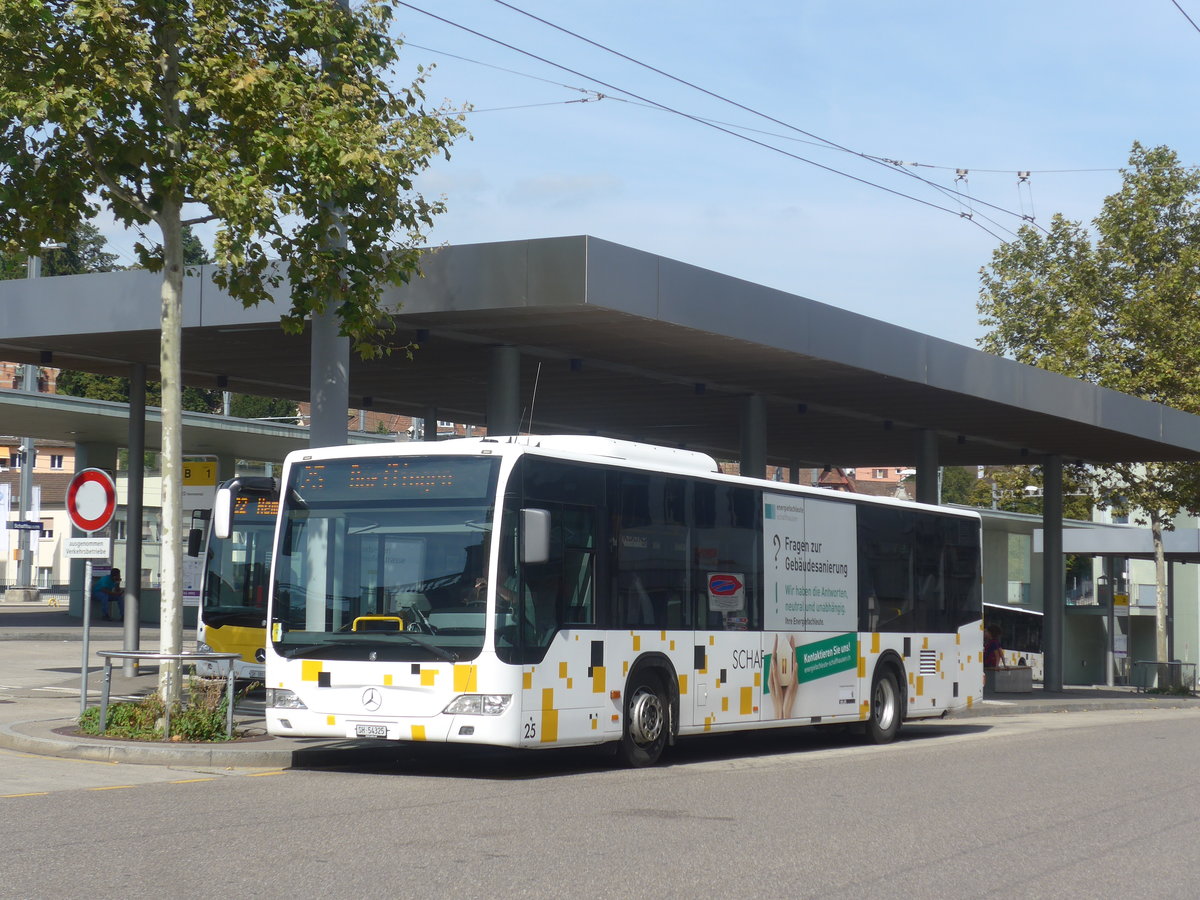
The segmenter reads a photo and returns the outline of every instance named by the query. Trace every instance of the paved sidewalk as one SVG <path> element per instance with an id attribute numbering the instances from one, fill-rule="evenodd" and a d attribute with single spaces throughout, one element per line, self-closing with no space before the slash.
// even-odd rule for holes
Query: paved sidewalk
<path id="1" fill-rule="evenodd" d="M 338 741 L 282 738 L 266 735 L 261 700 L 252 695 L 235 708 L 235 726 L 249 737 L 226 744 L 194 744 L 138 742 L 76 735 L 74 726 L 79 714 L 83 641 L 82 620 L 70 616 L 67 609 L 29 602 L 21 605 L 0 603 L 0 746 L 39 755 L 145 764 L 239 767 L 278 767 L 340 765 L 397 753 L 403 745 L 387 742 Z M 996 694 L 951 717 L 956 720 L 985 716 L 1101 710 L 1169 708 L 1200 709 L 1200 699 L 1141 694 L 1125 688 L 1074 688 L 1051 694 L 1037 688 L 1030 694 Z M 101 620 L 90 628 L 87 688 L 89 706 L 100 703 L 104 665 L 96 651 L 122 649 L 123 635 L 121 625 Z M 113 666 L 112 697 L 132 697 L 148 694 L 157 689 L 157 666 L 139 665 L 137 676 L 125 677 L 120 663 Z M 158 650 L 158 627 L 141 627 L 140 648 Z"/>
<path id="2" fill-rule="evenodd" d="M 84 736 L 74 733 L 80 710 L 81 669 L 84 637 L 82 620 L 70 616 L 67 609 L 39 603 L 0 604 L 0 747 L 41 755 L 128 763 L 226 767 L 281 767 L 346 764 L 363 755 L 396 747 L 391 743 L 278 738 L 266 734 L 261 697 L 252 695 L 235 707 L 235 727 L 249 737 L 228 743 L 143 742 Z M 91 625 L 88 636 L 87 706 L 99 705 L 103 686 L 103 660 L 96 651 L 123 649 L 123 626 L 101 619 Z M 152 693 L 157 689 L 158 665 L 139 664 L 135 676 L 124 676 L 122 663 L 113 665 L 111 698 L 131 698 Z M 143 625 L 140 630 L 140 649 L 158 650 L 159 628 Z M 185 649 L 195 637 L 184 632 Z"/>

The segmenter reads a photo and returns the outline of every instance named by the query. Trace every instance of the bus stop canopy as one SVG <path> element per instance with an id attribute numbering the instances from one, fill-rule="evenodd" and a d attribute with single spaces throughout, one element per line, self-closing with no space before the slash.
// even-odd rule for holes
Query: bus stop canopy
<path id="1" fill-rule="evenodd" d="M 1093 462 L 1200 459 L 1200 418 L 817 302 L 599 239 L 580 236 L 447 247 L 428 253 L 420 280 L 390 290 L 398 350 L 378 361 L 350 360 L 350 405 L 471 424 L 486 424 L 490 347 L 519 349 L 523 428 L 537 432 L 592 433 L 701 450 L 726 458 L 739 458 L 747 396 L 761 397 L 765 412 L 767 461 L 777 465 L 902 464 L 914 459 L 917 442 L 933 436 L 941 465 L 1034 463 L 1044 455 Z M 159 355 L 160 277 L 147 271 L 0 282 L 0 359 L 122 375 L 141 362 L 155 379 Z M 214 286 L 206 270 L 187 278 L 184 301 L 184 380 L 193 385 L 305 401 L 310 383 L 309 337 L 283 335 L 273 305 L 247 309 Z M 44 411 L 5 406 L 6 431 L 43 437 Z M 286 284 L 278 290 L 279 306 L 286 304 Z"/>
<path id="2" fill-rule="evenodd" d="M 1063 529 L 1063 553 L 1135 559 L 1154 559 L 1154 551 L 1151 528 L 1129 525 L 1089 525 Z M 1163 531 L 1162 538 L 1164 556 L 1169 562 L 1200 563 L 1200 528 L 1177 528 Z M 1039 528 L 1033 532 L 1033 552 L 1043 553 L 1044 531 Z"/>
<path id="3" fill-rule="evenodd" d="M 124 446 L 129 442 L 129 409 L 128 404 L 83 398 L 0 389 L 0 401 L 5 431 L 22 437 Z M 212 455 L 271 462 L 280 461 L 288 452 L 309 447 L 309 428 L 292 424 L 183 412 L 183 443 L 187 454 Z M 145 446 L 161 448 L 161 414 L 157 408 L 147 408 Z M 351 443 L 370 443 L 393 440 L 393 436 L 351 431 L 348 438 Z"/>

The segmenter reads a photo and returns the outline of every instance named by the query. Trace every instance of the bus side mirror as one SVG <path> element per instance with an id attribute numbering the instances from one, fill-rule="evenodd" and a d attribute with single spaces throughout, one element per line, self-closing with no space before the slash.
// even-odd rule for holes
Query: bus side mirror
<path id="1" fill-rule="evenodd" d="M 527 564 L 546 563 L 550 557 L 550 541 L 551 515 L 549 510 L 533 508 L 521 508 L 521 562 Z"/>
<path id="2" fill-rule="evenodd" d="M 202 544 L 203 535 L 201 529 L 195 528 L 190 528 L 188 534 L 187 551 L 187 555 L 194 558 L 199 556 Z"/>
<path id="3" fill-rule="evenodd" d="M 223 487 L 217 489 L 212 514 L 212 532 L 215 539 L 226 540 L 231 536 L 231 525 L 233 501 L 233 490 Z"/>

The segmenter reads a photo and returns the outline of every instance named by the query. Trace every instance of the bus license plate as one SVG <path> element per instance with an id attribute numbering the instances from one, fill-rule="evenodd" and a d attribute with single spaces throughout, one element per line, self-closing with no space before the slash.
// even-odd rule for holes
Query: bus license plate
<path id="1" fill-rule="evenodd" d="M 387 726 L 382 724 L 358 724 L 356 727 L 356 736 L 363 738 L 374 738 L 387 739 Z"/>

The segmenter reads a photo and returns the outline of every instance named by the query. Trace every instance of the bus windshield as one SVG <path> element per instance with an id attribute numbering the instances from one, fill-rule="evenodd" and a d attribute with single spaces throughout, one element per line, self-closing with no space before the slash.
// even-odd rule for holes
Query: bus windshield
<path id="1" fill-rule="evenodd" d="M 273 497 L 240 495 L 236 499 L 231 534 L 228 540 L 209 540 L 207 552 L 202 610 L 203 621 L 210 628 L 228 625 L 263 628 L 265 622 L 272 542 L 274 537 L 277 502 Z"/>
<path id="2" fill-rule="evenodd" d="M 271 638 L 276 653 L 289 658 L 432 661 L 474 659 L 482 649 L 486 622 L 485 606 L 475 587 L 485 580 L 486 547 L 492 524 L 499 461 L 493 458 L 431 456 L 335 460 L 294 464 L 286 491 L 286 517 L 281 526 L 273 597 Z"/>

